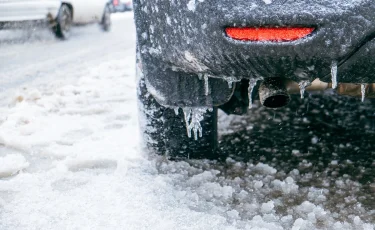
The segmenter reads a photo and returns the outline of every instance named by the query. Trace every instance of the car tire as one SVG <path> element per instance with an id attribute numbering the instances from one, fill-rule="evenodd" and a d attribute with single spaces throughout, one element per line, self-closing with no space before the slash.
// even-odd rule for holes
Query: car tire
<path id="1" fill-rule="evenodd" d="M 73 22 L 73 16 L 72 11 L 67 4 L 62 4 L 59 10 L 59 12 L 56 19 L 56 24 L 53 28 L 53 30 L 57 38 L 62 39 L 64 40 L 69 38 L 70 34 L 70 30 Z"/>
<path id="2" fill-rule="evenodd" d="M 143 137 L 143 146 L 150 152 L 160 155 L 165 155 L 169 158 L 174 159 L 217 159 L 219 156 L 216 150 L 218 145 L 217 122 L 217 108 L 212 109 L 212 111 L 208 111 L 204 114 L 204 118 L 201 122 L 202 130 L 202 136 L 195 140 L 194 133 L 190 139 L 187 134 L 186 125 L 182 108 L 178 109 L 178 115 L 174 109 L 161 106 L 148 91 L 145 82 L 143 75 L 139 67 L 137 69 L 138 83 L 138 90 L 140 125 L 140 130 Z"/>
<path id="3" fill-rule="evenodd" d="M 102 18 L 101 23 L 100 23 L 103 30 L 103 31 L 107 31 L 106 32 L 110 30 L 111 26 L 111 11 L 108 5 L 107 5 L 104 10 Z"/>

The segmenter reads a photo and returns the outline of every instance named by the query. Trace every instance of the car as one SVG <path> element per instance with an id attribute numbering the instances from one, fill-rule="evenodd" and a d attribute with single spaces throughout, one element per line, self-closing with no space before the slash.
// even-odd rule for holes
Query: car
<path id="1" fill-rule="evenodd" d="M 110 2 L 107 0 L 95 0 L 88 2 L 80 0 L 65 0 L 61 2 L 59 13 L 56 19 L 56 25 L 52 28 L 58 38 L 64 39 L 68 38 L 70 33 L 70 29 L 73 24 L 78 24 L 99 23 L 104 31 L 109 31 L 111 26 L 110 7 Z"/>
<path id="2" fill-rule="evenodd" d="M 111 25 L 110 8 L 108 0 L 94 0 L 89 3 L 79 0 L 66 0 L 62 1 L 50 0 L 0 0 L 0 28 L 4 28 L 21 25 L 27 25 L 31 23 L 40 24 L 45 24 L 46 21 L 57 37 L 61 39 L 66 39 L 69 37 L 71 26 L 74 24 L 84 24 L 98 22 L 104 31 L 109 31 Z"/>
<path id="3" fill-rule="evenodd" d="M 291 98 L 290 93 L 301 93 L 302 98 L 305 91 L 334 89 L 338 93 L 364 98 L 373 96 L 373 84 L 375 80 L 375 60 L 372 56 L 375 52 L 375 2 L 367 0 L 302 0 L 294 1 L 272 0 L 189 0 L 185 1 L 165 0 L 134 0 L 134 12 L 137 34 L 137 70 L 141 128 L 145 138 L 144 142 L 149 151 L 175 158 L 217 158 L 217 110 L 220 109 L 229 114 L 245 114 L 252 105 L 253 99 L 259 98 L 261 105 L 274 109 L 287 105 Z"/>
<path id="4" fill-rule="evenodd" d="M 0 28 L 8 28 L 27 25 L 30 23 L 44 23 L 46 20 L 50 22 L 54 21 L 57 18 L 61 4 L 60 0 L 25 0 L 21 1 L 17 0 L 0 0 Z"/>

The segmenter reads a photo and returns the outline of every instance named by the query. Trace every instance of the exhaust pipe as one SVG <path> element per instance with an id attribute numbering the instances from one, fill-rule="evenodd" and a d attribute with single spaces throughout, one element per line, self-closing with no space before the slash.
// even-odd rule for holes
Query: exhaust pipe
<path id="1" fill-rule="evenodd" d="M 293 81 L 281 78 L 266 78 L 261 84 L 259 88 L 259 98 L 262 105 L 269 108 L 279 108 L 287 105 L 290 101 L 290 94 L 297 94 L 301 92 L 300 87 L 298 83 Z M 335 91 L 340 95 L 344 95 L 356 97 L 371 98 L 375 98 L 375 83 L 362 84 L 350 83 L 340 83 Z M 305 90 L 310 92 L 315 91 L 324 91 L 332 88 L 332 83 L 328 83 L 320 81 L 319 79 L 315 79 Z"/>
<path id="2" fill-rule="evenodd" d="M 324 91 L 328 89 L 332 88 L 332 83 L 328 83 L 320 81 L 319 79 L 315 79 L 312 83 L 305 88 L 305 91 L 309 92 L 318 91 Z M 299 84 L 297 82 L 290 80 L 286 80 L 285 83 L 289 94 L 299 94 L 301 91 Z"/>
<path id="3" fill-rule="evenodd" d="M 266 78 L 261 84 L 259 88 L 259 98 L 262 105 L 269 108 L 279 108 L 285 106 L 289 103 L 290 99 L 290 96 L 287 90 L 286 83 L 285 85 L 285 80 L 282 78 Z"/>
<path id="4" fill-rule="evenodd" d="M 362 85 L 366 86 L 365 87 L 365 95 L 363 95 L 367 98 L 375 98 L 375 83 L 369 83 L 365 84 L 357 83 L 341 83 L 337 85 L 336 91 L 339 95 L 343 95 L 355 97 L 362 97 Z M 324 91 L 332 88 L 332 83 L 328 83 L 320 81 L 319 79 L 315 79 L 310 85 L 306 87 L 306 91 L 310 92 L 317 91 Z M 289 94 L 296 94 L 300 93 L 300 88 L 297 82 L 296 82 L 289 80 L 285 82 L 287 89 L 287 90 Z"/>
<path id="5" fill-rule="evenodd" d="M 364 96 L 366 98 L 375 98 L 375 84 L 373 83 L 369 84 L 340 84 L 337 90 L 337 93 L 341 95 L 346 95 L 356 97 L 360 97 Z M 364 95 L 362 95 L 362 85 L 364 85 Z"/>

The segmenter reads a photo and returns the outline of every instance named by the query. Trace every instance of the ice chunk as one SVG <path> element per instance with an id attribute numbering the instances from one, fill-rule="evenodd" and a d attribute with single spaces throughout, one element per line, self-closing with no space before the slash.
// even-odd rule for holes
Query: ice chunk
<path id="1" fill-rule="evenodd" d="M 297 84 L 299 84 L 301 99 L 305 98 L 304 97 L 305 90 L 308 85 L 310 85 L 310 81 L 302 81 Z"/>
<path id="2" fill-rule="evenodd" d="M 366 91 L 366 84 L 361 84 L 361 101 L 364 102 Z"/>
<path id="3" fill-rule="evenodd" d="M 264 213 L 269 213 L 273 211 L 271 210 L 273 210 L 275 206 L 273 201 L 268 201 L 270 202 L 264 203 L 262 204 L 261 208 L 261 212 Z"/>
<path id="4" fill-rule="evenodd" d="M 8 177 L 13 175 L 17 173 L 23 169 L 27 168 L 29 165 L 29 164 L 23 156 L 19 154 L 9 154 L 4 157 L 0 157 L 0 178 L 4 177 Z"/>
<path id="5" fill-rule="evenodd" d="M 284 193 L 282 194 L 290 194 L 297 193 L 298 191 L 299 186 L 295 184 L 294 179 L 290 177 L 288 177 L 283 181 L 281 181 L 277 179 L 271 182 L 272 186 L 276 191 L 280 191 Z"/>
<path id="6" fill-rule="evenodd" d="M 193 131 L 195 140 L 198 140 L 198 134 L 200 138 L 201 136 L 202 138 L 202 131 L 203 131 L 200 123 L 204 118 L 204 114 L 206 113 L 207 109 L 208 108 L 183 108 L 183 109 L 185 120 L 187 130 L 187 134 L 190 139 L 191 137 L 191 131 Z"/>
<path id="7" fill-rule="evenodd" d="M 259 189 L 263 187 L 263 182 L 261 181 L 255 181 L 254 183 L 254 187 L 255 189 Z"/>
<path id="8" fill-rule="evenodd" d="M 250 79 L 248 91 L 249 103 L 249 108 L 252 108 L 253 104 L 252 106 L 253 103 L 252 102 L 252 95 L 255 85 L 256 87 L 257 81 L 260 79 Z"/>
<path id="9" fill-rule="evenodd" d="M 266 164 L 260 163 L 259 163 L 253 168 L 256 170 L 261 172 L 265 174 L 269 174 L 271 175 L 276 173 L 277 171 L 276 169 Z"/>
<path id="10" fill-rule="evenodd" d="M 337 88 L 337 61 L 333 61 L 332 64 L 331 68 L 332 84 L 332 88 L 335 89 Z"/>
<path id="11" fill-rule="evenodd" d="M 235 210 L 229 210 L 231 211 L 227 211 L 228 218 L 229 217 L 232 219 L 239 219 L 239 212 Z"/>
<path id="12" fill-rule="evenodd" d="M 303 218 L 298 218 L 294 223 L 292 229 L 293 230 L 303 230 L 308 228 L 308 221 L 306 220 L 301 219 Z"/>

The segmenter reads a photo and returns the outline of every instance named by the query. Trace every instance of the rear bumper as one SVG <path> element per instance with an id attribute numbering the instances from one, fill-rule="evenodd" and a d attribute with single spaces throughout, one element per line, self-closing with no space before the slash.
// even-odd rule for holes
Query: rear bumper
<path id="1" fill-rule="evenodd" d="M 375 2 L 364 0 L 353 0 L 313 1 L 309 0 L 293 1 L 274 0 L 271 4 L 266 4 L 260 0 L 207 0 L 203 1 L 193 0 L 188 1 L 152 0 L 145 1 L 135 0 L 134 5 L 138 43 L 145 70 L 167 69 L 190 74 L 204 73 L 214 77 L 256 78 L 281 77 L 289 78 L 296 81 L 319 78 L 330 82 L 331 63 L 338 62 L 338 81 L 343 82 L 375 82 L 375 60 L 370 54 L 375 52 L 375 27 Z M 226 27 L 271 27 L 305 26 L 317 28 L 312 35 L 296 41 L 279 43 L 267 42 L 247 42 L 237 41 L 227 37 L 224 31 Z"/>
<path id="2" fill-rule="evenodd" d="M 5 23 L 12 22 L 35 21 L 44 20 L 48 18 L 55 19 L 58 13 L 59 8 L 62 2 L 55 0 L 4 0 L 0 2 L 0 22 Z"/>

